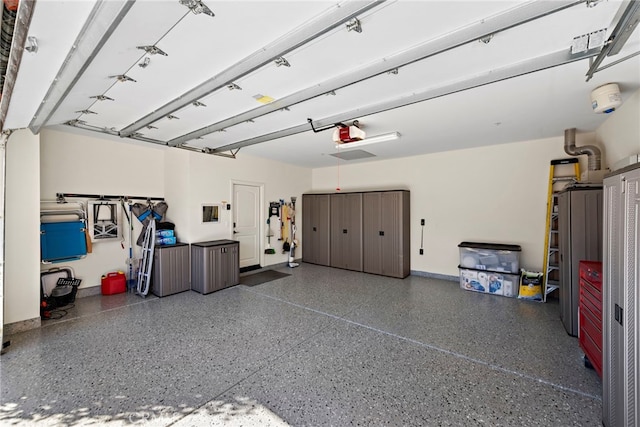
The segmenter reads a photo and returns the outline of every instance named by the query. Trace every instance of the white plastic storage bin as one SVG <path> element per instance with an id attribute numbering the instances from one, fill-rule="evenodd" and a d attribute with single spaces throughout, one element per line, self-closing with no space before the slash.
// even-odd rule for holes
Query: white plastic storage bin
<path id="1" fill-rule="evenodd" d="M 462 289 L 478 292 L 487 293 L 509 297 L 516 297 L 518 294 L 520 275 L 518 274 L 503 273 L 486 270 L 479 270 L 460 268 L 460 285 Z"/>
<path id="2" fill-rule="evenodd" d="M 503 273 L 514 273 L 519 275 L 520 269 L 520 263 L 519 261 L 521 249 L 520 245 L 513 245 L 489 243 L 469 242 L 463 242 L 458 245 L 460 254 L 460 268 L 476 270 L 485 270 Z"/>

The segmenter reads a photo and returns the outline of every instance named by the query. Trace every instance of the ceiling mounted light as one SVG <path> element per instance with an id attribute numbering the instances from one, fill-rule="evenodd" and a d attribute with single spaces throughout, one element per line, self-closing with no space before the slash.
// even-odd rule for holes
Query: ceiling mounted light
<path id="1" fill-rule="evenodd" d="M 149 45 L 145 46 L 137 46 L 137 49 L 143 50 L 147 53 L 151 55 L 155 55 L 158 54 L 164 56 L 168 56 L 168 54 L 163 51 L 156 46 L 154 45 Z"/>
<path id="2" fill-rule="evenodd" d="M 166 118 L 170 120 L 175 120 L 175 119 L 179 120 L 179 117 L 178 117 L 174 115 L 167 115 Z"/>
<path id="3" fill-rule="evenodd" d="M 194 101 L 192 104 L 193 106 L 198 107 L 206 107 L 206 104 L 203 103 L 199 101 Z"/>
<path id="4" fill-rule="evenodd" d="M 157 129 L 158 129 L 158 128 L 152 125 L 147 125 L 146 128 L 150 130 Z"/>
<path id="5" fill-rule="evenodd" d="M 337 149 L 338 148 L 343 149 L 348 148 L 359 147 L 365 145 L 388 141 L 399 139 L 401 135 L 399 132 L 390 132 L 392 133 L 383 134 L 370 137 L 361 140 L 345 143 L 339 143 L 335 145 Z"/>
<path id="6" fill-rule="evenodd" d="M 361 34 L 362 30 L 361 24 L 360 22 L 357 18 L 353 18 L 353 19 L 346 23 L 347 32 L 348 31 L 354 31 Z"/>
<path id="7" fill-rule="evenodd" d="M 336 96 L 336 92 L 337 91 L 334 90 L 330 91 L 326 93 L 325 92 L 325 96 Z"/>
<path id="8" fill-rule="evenodd" d="M 279 111 L 286 112 L 290 111 L 289 107 L 284 107 Z"/>
<path id="9" fill-rule="evenodd" d="M 126 81 L 136 82 L 136 80 L 127 76 L 123 74 L 119 74 L 121 75 L 112 75 L 108 77 L 117 79 L 120 82 L 128 82 Z"/>
<path id="10" fill-rule="evenodd" d="M 97 114 L 97 113 L 88 109 L 83 109 L 85 110 L 76 111 L 75 113 L 87 115 L 92 114 Z"/>
<path id="11" fill-rule="evenodd" d="M 494 35 L 492 34 L 490 34 L 480 38 L 479 41 L 480 42 L 481 42 L 484 44 L 489 44 L 491 41 Z"/>
<path id="12" fill-rule="evenodd" d="M 137 65 L 142 68 L 146 68 L 150 63 L 150 59 L 149 57 L 145 57 L 142 62 Z"/>
<path id="13" fill-rule="evenodd" d="M 103 101 L 107 100 L 114 101 L 114 99 L 104 95 L 98 95 L 94 96 L 90 96 L 89 98 L 98 100 L 99 101 Z"/>
<path id="14" fill-rule="evenodd" d="M 234 83 L 230 83 L 232 84 L 228 84 L 227 87 L 230 90 L 242 90 L 242 88 L 238 85 Z"/>
<path id="15" fill-rule="evenodd" d="M 391 75 L 397 75 L 399 72 L 398 68 L 395 68 L 386 72 L 388 73 L 386 74 Z"/>
<path id="16" fill-rule="evenodd" d="M 194 14 L 198 14 L 203 13 L 212 17 L 216 16 L 207 6 L 203 4 L 201 0 L 179 0 L 179 3 L 189 8 Z"/>
<path id="17" fill-rule="evenodd" d="M 281 66 L 290 67 L 290 63 L 283 57 L 279 57 L 274 60 L 275 65 L 279 67 Z"/>

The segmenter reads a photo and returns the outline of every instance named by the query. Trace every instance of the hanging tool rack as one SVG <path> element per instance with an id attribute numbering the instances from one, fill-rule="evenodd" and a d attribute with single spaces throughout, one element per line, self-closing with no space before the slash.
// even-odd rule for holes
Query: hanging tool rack
<path id="1" fill-rule="evenodd" d="M 113 200 L 118 200 L 122 199 L 127 200 L 135 200 L 158 201 L 164 201 L 163 197 L 134 196 L 118 195 L 108 195 L 92 194 L 70 193 L 56 193 L 56 200 L 60 203 L 64 203 L 66 202 L 65 198 L 88 198 L 92 199 Z"/>

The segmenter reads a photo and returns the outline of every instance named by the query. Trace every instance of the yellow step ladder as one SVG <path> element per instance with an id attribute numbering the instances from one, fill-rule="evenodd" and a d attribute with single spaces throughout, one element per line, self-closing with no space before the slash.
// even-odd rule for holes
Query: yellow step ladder
<path id="1" fill-rule="evenodd" d="M 579 181 L 580 173 L 579 161 L 577 157 L 558 159 L 550 161 L 550 169 L 548 187 L 545 242 L 545 248 L 543 269 L 544 275 L 544 288 L 543 301 L 546 301 L 547 295 L 559 288 L 561 285 L 559 279 L 559 262 L 558 207 L 558 191 L 562 189 L 557 184 L 564 184 L 563 187 L 567 184 L 575 183 Z M 570 165 L 574 165 L 572 169 Z"/>

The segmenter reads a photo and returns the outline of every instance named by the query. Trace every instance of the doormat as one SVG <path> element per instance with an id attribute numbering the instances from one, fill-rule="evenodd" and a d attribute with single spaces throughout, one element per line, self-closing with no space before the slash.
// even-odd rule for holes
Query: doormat
<path id="1" fill-rule="evenodd" d="M 290 274 L 277 271 L 273 270 L 268 270 L 249 275 L 244 276 L 239 279 L 240 284 L 247 286 L 253 286 L 257 285 L 278 279 L 285 277 L 290 276 Z"/>

